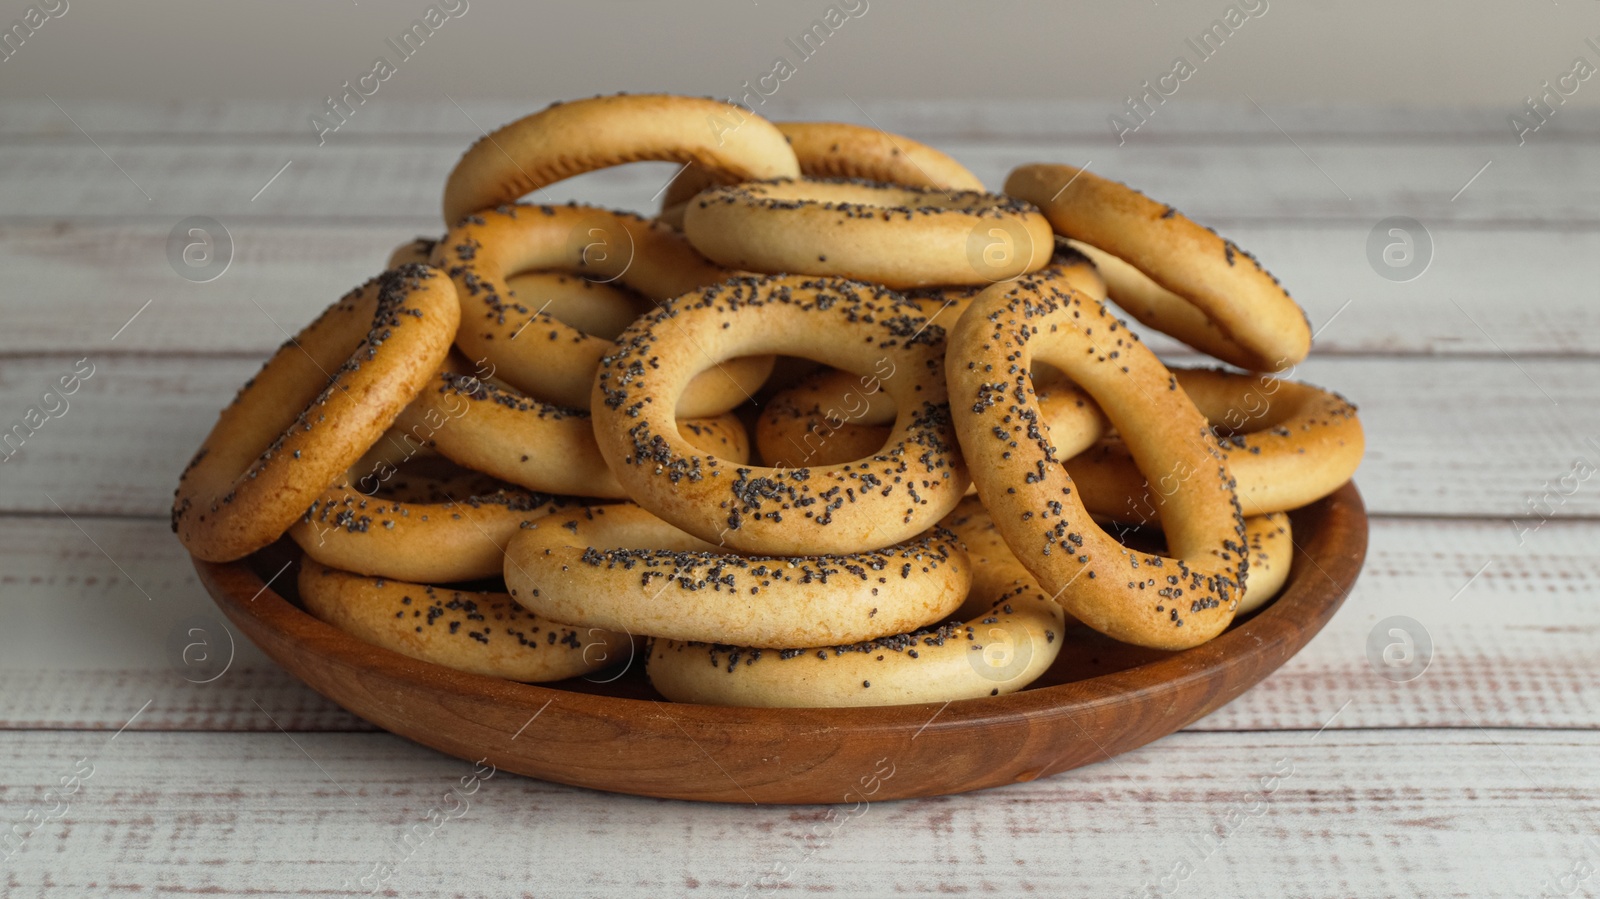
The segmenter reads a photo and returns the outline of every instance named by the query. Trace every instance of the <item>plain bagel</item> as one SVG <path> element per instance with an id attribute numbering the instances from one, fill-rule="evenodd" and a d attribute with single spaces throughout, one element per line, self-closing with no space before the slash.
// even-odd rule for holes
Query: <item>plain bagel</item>
<path id="1" fill-rule="evenodd" d="M 627 213 L 574 205 L 559 207 L 508 206 L 467 217 L 434 248 L 435 265 L 449 273 L 460 297 L 462 326 L 456 343 L 468 358 L 491 363 L 496 376 L 535 398 L 571 408 L 586 408 L 597 362 L 612 348 L 612 339 L 585 333 L 555 318 L 533 297 L 515 297 L 507 278 L 526 270 L 561 270 L 604 282 L 618 282 L 659 303 L 735 274 L 709 263 L 672 229 Z M 720 414 L 748 399 L 771 371 L 771 357 L 726 360 L 703 374 L 685 392 L 678 414 L 690 418 Z"/>
<path id="2" fill-rule="evenodd" d="M 443 201 L 444 220 L 448 227 L 470 213 L 508 203 L 551 184 L 590 171 L 631 162 L 651 160 L 692 164 L 722 183 L 799 175 L 798 163 L 783 134 L 768 121 L 733 104 L 708 99 L 665 95 L 616 95 L 559 103 L 490 132 L 471 146 L 447 177 Z M 737 122 L 732 128 L 720 123 Z"/>
<path id="3" fill-rule="evenodd" d="M 711 188 L 696 195 L 684 214 L 684 233 L 699 252 L 725 266 L 757 272 L 830 275 L 880 283 L 892 289 L 999 282 L 1045 267 L 1055 250 L 1049 222 L 1032 204 L 994 194 L 909 187 L 855 180 L 784 179 Z"/>

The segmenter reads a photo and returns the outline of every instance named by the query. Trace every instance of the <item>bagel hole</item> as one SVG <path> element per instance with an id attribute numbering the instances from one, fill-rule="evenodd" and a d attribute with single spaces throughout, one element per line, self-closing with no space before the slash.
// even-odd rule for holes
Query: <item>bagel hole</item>
<path id="1" fill-rule="evenodd" d="M 684 167 L 674 162 L 640 161 L 619 165 L 615 165 L 570 177 L 523 198 L 519 202 L 534 204 L 564 204 L 572 201 L 606 209 L 630 212 L 646 217 L 654 217 L 669 185 Z"/>
<path id="2" fill-rule="evenodd" d="M 806 468 L 851 462 L 877 454 L 889 441 L 898 412 L 897 405 L 876 376 L 833 367 L 807 357 L 784 357 L 779 369 L 787 380 L 778 382 L 775 372 L 773 389 L 765 391 L 761 408 L 753 408 L 748 427 L 756 436 L 760 462 L 771 467 Z M 765 413 L 770 413 L 774 419 L 762 422 Z M 798 410 L 798 419 L 789 413 Z"/>

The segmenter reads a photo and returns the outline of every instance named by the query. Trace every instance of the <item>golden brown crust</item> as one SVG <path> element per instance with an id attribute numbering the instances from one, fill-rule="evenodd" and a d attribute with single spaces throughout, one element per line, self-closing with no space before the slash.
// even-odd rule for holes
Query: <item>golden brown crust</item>
<path id="1" fill-rule="evenodd" d="M 893 405 L 874 380 L 831 369 L 815 374 L 793 388 L 773 394 L 765 404 L 755 426 L 755 444 L 758 457 L 768 466 L 793 468 L 837 464 L 869 456 L 882 448 L 889 436 L 894 415 Z M 1034 379 L 1041 416 L 1046 424 L 1058 458 L 1068 459 L 1093 446 L 1109 429 L 1104 415 L 1088 395 L 1059 375 Z"/>
<path id="2" fill-rule="evenodd" d="M 1116 639 L 1152 648 L 1179 649 L 1203 643 L 1222 631 L 1233 618 L 1247 565 L 1243 523 L 1230 474 L 1204 419 L 1159 360 L 1102 306 L 1051 278 L 1024 278 L 1011 285 L 997 285 L 976 299 L 951 333 L 949 376 L 951 405 L 962 447 L 980 494 L 1000 531 L 1020 560 L 1075 618 Z M 1094 398 L 1147 474 L 1182 473 L 1174 490 L 1162 498 L 1169 557 L 1126 550 L 1092 521 L 1073 480 L 1061 465 L 1041 420 L 1028 373 L 1035 359 L 1058 368 Z"/>
<path id="3" fill-rule="evenodd" d="M 1054 239 L 1045 216 L 1029 204 L 995 194 L 885 185 L 866 181 L 790 179 L 713 188 L 699 193 L 685 210 L 684 233 L 699 252 L 726 266 L 757 272 L 840 276 L 878 283 L 896 289 L 944 285 L 984 284 L 1007 280 L 1046 266 L 1054 250 Z"/>
<path id="4" fill-rule="evenodd" d="M 1178 384 L 1221 436 L 1214 439 L 1228 461 L 1243 514 L 1253 516 L 1296 509 L 1327 496 L 1351 479 L 1364 453 L 1364 433 L 1354 405 L 1338 395 L 1301 382 L 1213 369 L 1172 369 Z M 1085 506 L 1094 512 L 1154 523 L 1159 517 L 1159 505 L 1153 496 L 1165 488 L 1149 485 L 1120 441 L 1107 441 L 1066 461 L 1067 471 L 1078 484 Z"/>
<path id="5" fill-rule="evenodd" d="M 779 647 L 869 640 L 938 621 L 962 604 L 972 574 L 965 554 L 952 535 L 939 529 L 885 550 L 818 556 L 756 556 L 735 554 L 684 533 L 633 504 L 591 507 L 583 513 L 554 515 L 518 532 L 508 547 L 504 573 L 512 598 L 536 614 L 632 634 L 687 640 L 729 640 L 746 646 Z"/>
<path id="6" fill-rule="evenodd" d="M 556 104 L 497 129 L 473 144 L 451 172 L 445 186 L 443 204 L 445 224 L 452 225 L 468 214 L 512 202 L 528 193 L 581 173 L 630 162 L 652 160 L 693 164 L 722 183 L 799 175 L 798 162 L 783 135 L 767 120 L 735 105 L 709 99 L 663 95 L 616 95 Z"/>
<path id="7" fill-rule="evenodd" d="M 425 446 L 459 464 L 531 490 L 563 495 L 621 499 L 628 497 L 598 449 L 589 411 L 535 401 L 505 384 L 471 374 L 455 355 L 395 422 L 409 444 Z M 746 428 L 736 415 L 725 413 L 721 416 L 676 420 L 678 435 L 697 450 L 738 462 L 748 461 L 751 448 Z"/>
<path id="8" fill-rule="evenodd" d="M 882 287 L 840 279 L 785 277 L 735 279 L 679 298 L 641 320 L 623 334 L 596 379 L 592 409 L 596 439 L 610 467 L 636 502 L 685 531 L 740 551 L 794 555 L 858 551 L 896 544 L 927 530 L 957 503 L 968 481 L 953 439 L 943 378 L 944 332 Z M 896 426 L 882 452 L 851 463 L 791 470 L 740 465 L 695 451 L 677 435 L 669 414 L 688 379 L 711 361 L 755 353 L 800 354 L 839 368 L 877 377 L 897 408 Z"/>
<path id="9" fill-rule="evenodd" d="M 374 443 L 442 362 L 458 327 L 459 305 L 449 279 L 433 268 L 411 265 L 385 273 L 340 299 L 276 353 L 222 413 L 179 481 L 171 521 L 180 541 L 194 555 L 208 561 L 234 561 L 273 542 Z"/>
<path id="10" fill-rule="evenodd" d="M 439 243 L 434 252 L 435 264 L 450 274 L 460 298 L 462 323 L 456 342 L 466 357 L 491 363 L 497 376 L 534 398 L 572 408 L 586 408 L 597 362 L 612 347 L 612 339 L 587 334 L 562 322 L 544 309 L 544 298 L 515 294 L 507 278 L 526 270 L 565 271 L 604 282 L 619 282 L 657 303 L 734 275 L 702 258 L 678 233 L 634 215 L 584 206 L 509 206 L 467 217 Z M 720 414 L 741 403 L 758 389 L 772 366 L 771 358 L 733 359 L 703 374 L 686 394 L 678 414 L 691 418 Z"/>
<path id="11" fill-rule="evenodd" d="M 1124 260 L 1159 286 L 1196 307 L 1228 343 L 1209 338 L 1190 316 L 1171 315 L 1171 304 L 1151 306 L 1148 290 L 1143 301 L 1124 307 L 1137 318 L 1187 342 L 1192 340 L 1213 352 L 1230 352 L 1223 360 L 1255 371 L 1281 371 L 1302 361 L 1310 349 L 1311 332 L 1303 311 L 1254 257 L 1212 231 L 1126 186 L 1068 165 L 1035 164 L 1019 167 L 1006 179 L 1005 192 L 1040 206 L 1057 232 Z M 1150 314 L 1165 309 L 1166 315 Z"/>
<path id="12" fill-rule="evenodd" d="M 556 681 L 598 670 L 628 655 L 630 637 L 592 627 L 576 628 L 545 620 L 522 609 L 504 593 L 472 592 L 381 578 L 369 578 L 309 561 L 300 568 L 299 589 L 302 602 L 312 615 L 368 643 L 420 660 L 471 673 L 526 682 Z"/>
<path id="13" fill-rule="evenodd" d="M 788 140 L 798 162 L 801 175 L 810 178 L 846 178 L 909 186 L 964 191 L 984 191 L 983 183 L 958 161 L 931 146 L 875 128 L 836 122 L 778 122 L 774 125 Z M 668 210 L 682 205 L 699 192 L 717 183 L 709 174 L 692 165 L 681 171 L 669 185 L 662 199 L 663 219 Z"/>
<path id="14" fill-rule="evenodd" d="M 1062 608 L 1044 593 L 996 534 L 987 513 L 974 496 L 963 501 L 943 522 L 967 548 L 973 573 L 972 586 L 956 615 L 962 618 L 883 638 L 853 644 L 774 651 L 724 644 L 654 640 L 646 666 L 653 685 L 669 699 L 706 704 L 775 707 L 828 707 L 892 705 L 985 697 L 1019 691 L 1049 669 L 1061 649 L 1065 618 Z"/>
<path id="15" fill-rule="evenodd" d="M 498 577 L 503 569 L 503 548 L 518 529 L 544 516 L 574 504 L 577 500 L 526 491 L 474 472 L 463 472 L 451 477 L 427 477 L 385 465 L 363 472 L 352 470 L 350 479 L 327 490 L 288 532 L 308 556 L 320 563 L 354 573 L 421 583 L 447 583 Z"/>

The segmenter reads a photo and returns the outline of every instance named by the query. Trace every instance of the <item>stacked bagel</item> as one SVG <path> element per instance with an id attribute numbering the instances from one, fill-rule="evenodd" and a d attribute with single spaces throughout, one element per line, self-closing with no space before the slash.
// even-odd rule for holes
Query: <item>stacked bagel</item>
<path id="1" fill-rule="evenodd" d="M 1352 476 L 1364 447 L 1355 407 L 1333 393 L 1280 377 L 1307 356 L 1311 335 L 1302 311 L 1253 256 L 1173 210 L 1122 185 L 1065 165 L 1023 165 L 995 195 L 954 158 L 898 135 L 837 123 L 774 123 L 716 100 L 622 94 L 555 105 L 488 134 L 465 153 L 444 187 L 445 234 L 397 247 L 385 272 L 344 297 L 282 347 L 228 406 L 180 479 L 171 520 L 180 540 L 199 559 L 232 562 L 289 535 L 304 552 L 298 590 L 306 610 L 362 640 L 430 662 L 514 681 L 559 681 L 642 659 L 652 685 L 670 700 L 732 705 L 808 706 L 884 705 L 992 696 L 1021 689 L 1046 672 L 1078 626 L 1141 646 L 1176 651 L 1206 642 L 1283 587 L 1294 550 L 1287 512 L 1330 494 Z M 681 163 L 655 219 L 588 206 L 517 203 L 572 175 L 643 159 Z M 1235 368 L 1167 368 L 1108 307 L 1106 303 Z"/>

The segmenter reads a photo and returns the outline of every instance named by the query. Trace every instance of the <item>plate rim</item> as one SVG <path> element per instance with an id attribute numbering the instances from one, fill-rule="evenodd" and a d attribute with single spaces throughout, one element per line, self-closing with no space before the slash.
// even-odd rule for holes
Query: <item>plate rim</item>
<path id="1" fill-rule="evenodd" d="M 692 742 L 731 727 L 759 727 L 771 740 L 816 735 L 820 726 L 840 737 L 869 732 L 876 736 L 945 736 L 967 729 L 1044 722 L 1130 701 L 1132 695 L 1186 691 L 1206 680 L 1226 688 L 1200 691 L 1205 697 L 1168 729 L 1118 751 L 1135 748 L 1190 724 L 1256 685 L 1300 651 L 1339 609 L 1354 586 L 1366 556 L 1369 523 L 1360 493 L 1351 481 L 1332 494 L 1294 513 L 1297 535 L 1303 522 L 1317 524 L 1306 543 L 1296 538 L 1289 582 L 1277 599 L 1208 643 L 1119 671 L 999 696 L 893 706 L 776 709 L 716 706 L 589 693 L 511 681 L 455 670 L 360 641 L 315 617 L 280 595 L 245 559 L 225 564 L 192 559 L 203 585 L 221 611 L 277 664 L 318 693 L 328 695 L 256 638 L 258 628 L 275 636 L 289 653 L 312 655 L 359 673 L 472 702 L 489 700 L 513 710 L 540 712 L 559 698 L 565 711 L 631 725 L 654 718 L 669 718 Z M 327 697 L 357 716 L 407 739 L 459 756 L 456 752 L 410 734 L 399 733 L 331 696 Z M 1258 672 L 1237 682 L 1217 675 L 1255 664 Z M 1344 552 L 1328 556 L 1326 547 L 1335 537 L 1345 540 Z M 532 776 L 559 781 L 543 771 Z M 580 785 L 608 789 L 583 781 Z"/>

